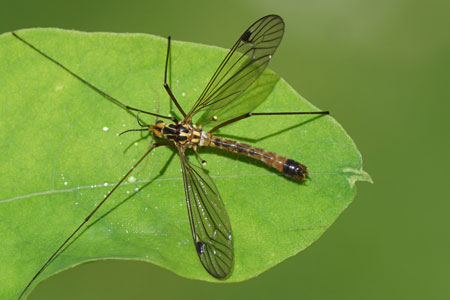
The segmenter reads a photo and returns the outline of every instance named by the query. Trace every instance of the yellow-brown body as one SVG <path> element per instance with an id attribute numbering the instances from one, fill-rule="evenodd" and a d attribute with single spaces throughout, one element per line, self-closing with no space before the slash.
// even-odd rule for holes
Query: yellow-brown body
<path id="1" fill-rule="evenodd" d="M 179 146 L 196 150 L 198 146 L 205 147 L 213 147 L 236 153 L 250 157 L 260 161 L 282 173 L 286 176 L 294 179 L 298 181 L 302 181 L 306 179 L 307 173 L 307 167 L 295 161 L 266 150 L 225 138 L 215 136 L 194 125 L 187 123 L 176 123 L 167 124 L 159 120 L 151 129 L 154 135 L 159 138 L 164 138 L 172 141 Z"/>

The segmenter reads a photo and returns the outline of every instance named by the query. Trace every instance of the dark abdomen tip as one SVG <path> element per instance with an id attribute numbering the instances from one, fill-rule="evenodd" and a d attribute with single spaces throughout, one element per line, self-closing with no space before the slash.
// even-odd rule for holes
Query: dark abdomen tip
<path id="1" fill-rule="evenodd" d="M 293 160 L 289 159 L 287 159 L 283 167 L 283 173 L 285 176 L 290 177 L 296 180 L 301 181 L 305 180 L 307 173 L 307 167 Z"/>

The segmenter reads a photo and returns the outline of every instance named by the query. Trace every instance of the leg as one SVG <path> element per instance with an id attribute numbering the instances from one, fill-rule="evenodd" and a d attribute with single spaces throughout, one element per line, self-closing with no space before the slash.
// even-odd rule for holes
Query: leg
<path id="1" fill-rule="evenodd" d="M 209 133 L 212 133 L 216 131 L 220 128 L 230 124 L 238 121 L 252 116 L 265 115 L 295 115 L 314 114 L 327 115 L 330 113 L 327 111 L 322 111 L 318 112 L 284 112 L 264 113 L 247 113 L 234 118 L 220 124 L 216 126 L 211 130 L 210 129 Z"/>
<path id="2" fill-rule="evenodd" d="M 147 128 L 143 128 L 139 129 L 132 129 L 126 130 L 120 133 L 119 136 L 121 136 L 123 134 L 130 132 L 135 132 L 139 131 L 137 132 L 149 131 L 149 129 Z"/>
<path id="3" fill-rule="evenodd" d="M 169 117 L 149 112 L 138 109 L 127 105 L 121 102 L 117 99 L 103 91 L 87 81 L 86 80 L 69 69 L 61 63 L 57 61 L 40 50 L 19 36 L 15 32 L 11 32 L 12 35 L 38 53 L 57 65 L 82 82 L 98 93 L 110 100 L 121 107 L 130 110 L 147 114 L 174 121 L 174 118 Z"/>
<path id="4" fill-rule="evenodd" d="M 200 154 L 198 152 L 198 148 L 199 147 L 195 146 L 192 148 L 194 152 L 197 157 L 197 158 L 201 164 L 205 166 L 207 163 L 207 161 L 202 159 L 200 156 Z"/>
<path id="5" fill-rule="evenodd" d="M 168 40 L 168 45 L 167 49 L 165 65 L 164 82 L 164 87 L 166 90 L 168 94 L 179 111 L 183 116 L 184 117 L 186 117 L 186 114 L 179 104 L 172 92 L 167 82 L 168 62 L 169 62 L 170 50 L 171 38 L 169 35 Z"/>
<path id="6" fill-rule="evenodd" d="M 160 146 L 166 146 L 172 144 L 168 142 L 155 143 L 151 148 L 149 148 L 145 153 L 137 162 L 119 181 L 113 188 L 106 196 L 96 207 L 70 235 L 66 239 L 58 248 L 49 258 L 32 278 L 24 289 L 19 296 L 18 299 L 20 299 L 37 277 L 47 266 L 61 251 L 64 247 L 75 235 L 89 220 L 98 210 L 111 195 L 123 182 L 132 172 L 144 159 L 144 158 L 148 156 L 151 151 Z"/>

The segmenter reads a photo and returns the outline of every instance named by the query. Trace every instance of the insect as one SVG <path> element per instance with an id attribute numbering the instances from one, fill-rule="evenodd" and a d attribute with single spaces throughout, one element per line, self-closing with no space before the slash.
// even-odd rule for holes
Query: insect
<path id="1" fill-rule="evenodd" d="M 300 182 L 307 178 L 307 167 L 296 161 L 265 150 L 242 143 L 213 135 L 218 129 L 235 122 L 254 116 L 315 114 L 322 115 L 328 114 L 328 111 L 308 112 L 274 112 L 260 113 L 250 112 L 234 115 L 221 119 L 221 115 L 260 76 L 272 58 L 283 37 L 285 25 L 283 19 L 276 15 L 267 15 L 254 23 L 242 34 L 226 56 L 197 100 L 189 111 L 185 112 L 178 102 L 167 81 L 168 65 L 170 53 L 170 38 L 169 36 L 165 64 L 164 87 L 179 112 L 183 116 L 182 120 L 128 106 L 90 83 L 13 32 L 12 33 L 16 38 L 66 71 L 105 97 L 127 110 L 136 112 L 137 121 L 141 128 L 128 130 L 122 133 L 133 131 L 147 131 L 157 139 L 96 207 L 56 250 L 43 265 L 29 282 L 20 295 L 19 300 L 32 283 L 61 250 L 89 220 L 142 161 L 155 149 L 163 146 L 176 147 L 180 158 L 185 195 L 193 242 L 200 261 L 207 272 L 217 279 L 224 279 L 232 272 L 234 256 L 232 232 L 230 220 L 218 190 L 213 181 L 203 167 L 190 162 L 185 154 L 188 149 L 192 149 L 202 164 L 206 164 L 197 151 L 202 147 L 212 147 L 247 156 L 259 160 L 288 177 Z M 138 117 L 140 113 L 155 116 L 160 119 L 153 125 L 142 123 Z M 192 120 L 200 112 L 207 112 L 210 116 L 208 121 L 200 125 L 195 125 Z M 210 122 L 220 122 L 210 130 L 205 131 L 202 126 Z"/>

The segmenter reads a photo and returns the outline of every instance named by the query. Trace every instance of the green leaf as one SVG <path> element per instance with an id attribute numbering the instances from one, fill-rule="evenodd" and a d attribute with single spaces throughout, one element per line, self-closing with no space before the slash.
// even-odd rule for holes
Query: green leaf
<path id="1" fill-rule="evenodd" d="M 0 264 L 1 299 L 14 299 L 52 253 L 95 207 L 149 146 L 150 139 L 140 139 L 140 133 L 129 133 L 119 137 L 118 133 L 131 128 L 139 128 L 135 117 L 99 94 L 7 33 L 0 36 L 0 144 L 0 174 L 2 185 L 0 193 L 0 231 L 1 241 Z M 235 254 L 234 272 L 226 281 L 233 282 L 249 279 L 301 251 L 317 240 L 351 202 L 356 193 L 355 182 L 372 180 L 362 169 L 361 156 L 353 142 L 340 125 L 331 116 L 259 116 L 243 120 L 220 130 L 220 134 L 270 150 L 303 163 L 309 168 L 310 178 L 305 184 L 299 184 L 248 158 L 214 149 L 200 149 L 201 157 L 208 161 L 207 168 L 222 195 L 233 227 Z M 90 221 L 88 225 L 43 272 L 32 286 L 51 275 L 84 262 L 102 259 L 129 259 L 147 261 L 168 269 L 184 277 L 218 282 L 201 267 L 193 245 L 186 211 L 180 165 L 173 149 L 161 146 L 133 174 L 137 182 L 129 181 L 122 185 Z M 167 42 L 165 38 L 140 34 L 85 33 L 52 29 L 31 29 L 17 32 L 22 37 L 96 86 L 131 106 L 164 114 L 170 114 L 169 99 L 162 86 Z M 190 108 L 227 52 L 221 48 L 174 41 L 172 45 L 171 87 L 185 111 Z M 269 70 L 249 92 L 249 99 L 259 112 L 286 111 L 314 111 L 318 110 L 295 92 L 286 82 Z M 269 83 L 271 89 L 264 89 L 263 104 L 255 91 Z M 154 123 L 154 117 L 144 117 L 148 123 Z"/>

